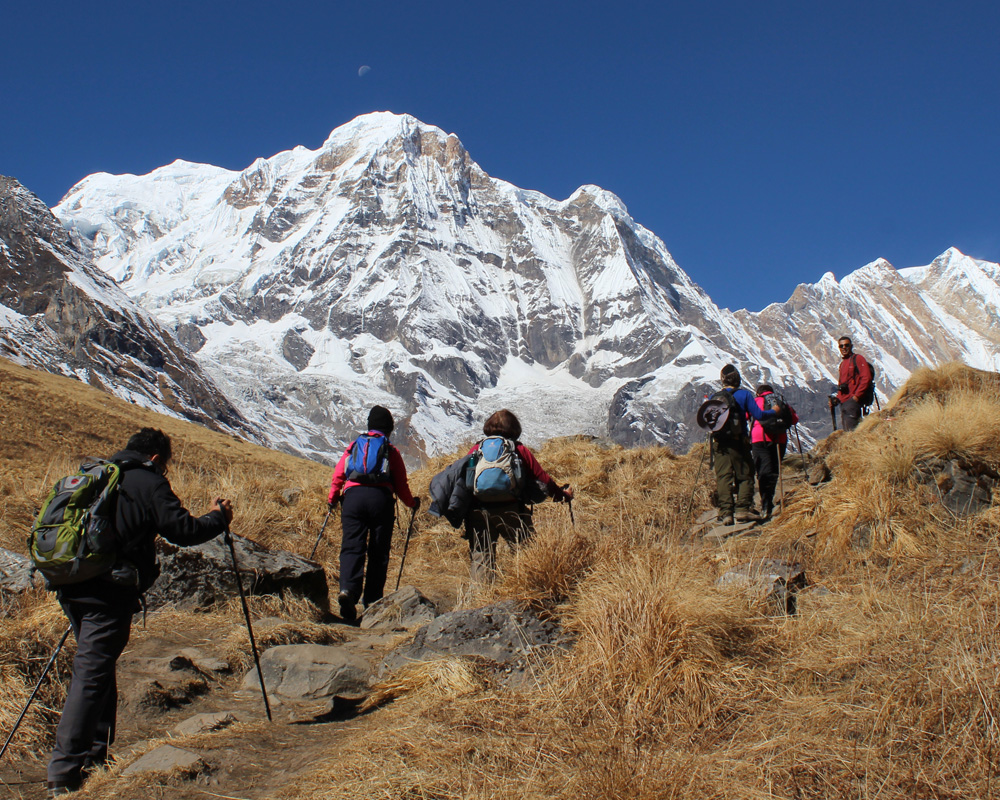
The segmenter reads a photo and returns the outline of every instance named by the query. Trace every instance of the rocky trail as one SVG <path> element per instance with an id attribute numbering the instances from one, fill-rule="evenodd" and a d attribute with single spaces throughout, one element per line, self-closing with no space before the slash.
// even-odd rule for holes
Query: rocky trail
<path id="1" fill-rule="evenodd" d="M 454 552 L 444 559 L 430 536 L 410 550 L 434 600 L 406 584 L 366 610 L 360 625 L 347 624 L 333 615 L 316 619 L 317 565 L 291 553 L 242 546 L 240 558 L 256 586 L 273 587 L 279 579 L 285 600 L 251 597 L 253 625 L 274 720 L 268 722 L 238 600 L 204 594 L 205 575 L 218 575 L 218 548 L 212 544 L 186 550 L 184 562 L 166 560 L 164 571 L 177 591 L 133 627 L 133 639 L 119 663 L 119 729 L 113 768 L 96 772 L 78 796 L 82 799 L 124 796 L 172 799 L 210 797 L 257 799 L 287 796 L 289 787 L 356 742 L 377 736 L 394 715 L 393 704 L 377 698 L 379 681 L 407 664 L 454 656 L 473 658 L 489 670 L 494 685 L 517 685 L 539 661 L 572 643 L 553 618 L 543 619 L 508 602 L 472 607 L 462 593 L 464 565 Z M 747 559 L 746 540 L 758 536 L 777 519 L 722 527 L 714 509 L 696 508 L 682 546 L 710 549 L 722 566 L 717 583 L 740 586 L 771 603 L 776 614 L 796 613 L 796 600 L 808 584 L 802 564 L 769 558 Z M 0 796 L 23 800 L 44 798 L 45 752 L 20 762 L 8 758 L 0 766 Z M 788 454 L 782 479 L 786 501 L 817 490 L 831 475 L 823 459 Z M 943 502 L 965 508 L 986 490 L 951 463 L 941 462 L 927 481 Z M 456 538 L 449 532 L 449 547 L 459 548 Z M 311 600 L 288 601 L 288 593 Z M 335 586 L 336 578 L 327 574 L 323 581 Z M 195 607 L 180 608 L 187 597 Z M 455 569 L 441 571 L 445 561 Z"/>

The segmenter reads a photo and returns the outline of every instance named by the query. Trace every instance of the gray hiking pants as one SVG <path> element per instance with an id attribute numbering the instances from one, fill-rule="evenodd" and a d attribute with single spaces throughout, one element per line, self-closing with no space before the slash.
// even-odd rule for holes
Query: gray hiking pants
<path id="1" fill-rule="evenodd" d="M 855 429 L 858 425 L 862 416 L 862 409 L 860 403 L 855 400 L 847 400 L 840 403 L 841 413 L 841 423 L 843 431 L 850 431 Z"/>
<path id="2" fill-rule="evenodd" d="M 735 506 L 737 511 L 752 508 L 754 491 L 754 471 L 749 438 L 734 442 L 714 442 L 714 468 L 717 480 L 717 496 L 720 515 L 724 517 L 734 512 L 734 491 L 736 496 Z"/>

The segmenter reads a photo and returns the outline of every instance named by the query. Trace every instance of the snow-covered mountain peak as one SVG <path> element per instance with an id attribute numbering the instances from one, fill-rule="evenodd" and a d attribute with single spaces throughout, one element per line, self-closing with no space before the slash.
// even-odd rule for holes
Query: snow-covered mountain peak
<path id="1" fill-rule="evenodd" d="M 879 259 L 838 281 L 831 272 L 760 312 L 720 310 L 676 263 L 661 240 L 632 219 L 623 200 L 601 187 L 585 184 L 561 202 L 489 176 L 474 162 L 457 137 L 407 115 L 378 112 L 357 118 L 333 131 L 316 151 L 299 146 L 255 162 L 240 172 L 176 162 L 146 176 L 92 176 L 76 186 L 56 209 L 80 249 L 169 326 L 276 446 L 322 456 L 336 452 L 372 402 L 390 407 L 397 416 L 397 438 L 413 451 L 437 453 L 475 435 L 476 422 L 498 407 L 513 408 L 533 437 L 590 432 L 628 442 L 688 443 L 697 436 L 689 417 L 728 360 L 738 364 L 748 383 L 764 378 L 783 386 L 803 418 L 829 419 L 822 400 L 836 376 L 836 337 L 848 331 L 879 366 L 880 388 L 889 392 L 916 365 L 956 358 L 992 365 L 1000 337 L 989 333 L 997 317 L 988 301 L 979 317 L 922 284 Z M 988 269 L 980 267 L 984 281 L 967 281 L 977 297 L 989 298 Z"/>
<path id="2" fill-rule="evenodd" d="M 892 265 L 884 258 L 879 258 L 855 270 L 844 277 L 840 282 L 840 287 L 842 291 L 862 290 L 866 287 L 878 287 L 890 285 L 897 280 L 898 273 Z"/>
<path id="3" fill-rule="evenodd" d="M 565 201 L 566 205 L 577 203 L 589 202 L 603 211 L 616 216 L 630 219 L 627 207 L 617 195 L 598 186 L 588 184 L 580 187 Z"/>

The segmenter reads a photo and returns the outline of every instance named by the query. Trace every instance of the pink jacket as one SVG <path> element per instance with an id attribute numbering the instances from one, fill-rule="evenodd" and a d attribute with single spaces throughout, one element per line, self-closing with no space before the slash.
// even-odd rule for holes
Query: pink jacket
<path id="1" fill-rule="evenodd" d="M 786 444 L 787 442 L 787 434 L 783 433 L 779 436 L 775 438 L 771 438 L 764 430 L 759 421 L 753 421 L 751 429 L 751 443 L 756 443 L 760 442 Z M 764 409 L 764 398 L 773 392 L 765 392 L 764 394 L 755 398 L 757 404 L 759 408 Z M 791 413 L 792 423 L 797 424 L 799 419 L 793 408 L 789 405 L 789 410 Z"/>
<path id="2" fill-rule="evenodd" d="M 404 504 L 411 509 L 415 506 L 415 501 L 409 488 L 405 464 L 398 450 L 390 443 L 389 448 L 389 466 L 392 482 L 373 485 L 391 488 Z M 356 482 L 348 481 L 346 477 L 346 464 L 353 441 L 345 450 L 336 467 L 332 478 L 328 501 L 332 502 L 341 492 L 360 485 L 366 485 Z M 375 431 L 368 431 L 369 435 L 382 435 Z"/>

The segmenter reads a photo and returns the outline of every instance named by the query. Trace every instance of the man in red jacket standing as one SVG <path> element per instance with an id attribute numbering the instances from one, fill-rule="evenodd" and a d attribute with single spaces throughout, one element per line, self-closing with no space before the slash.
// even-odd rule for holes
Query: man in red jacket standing
<path id="1" fill-rule="evenodd" d="M 840 365 L 838 391 L 835 398 L 830 399 L 831 408 L 838 404 L 841 408 L 841 422 L 843 430 L 850 431 L 857 427 L 862 415 L 862 398 L 871 392 L 873 379 L 871 367 L 863 356 L 854 353 L 852 340 L 845 335 L 837 341 L 842 360 Z"/>

